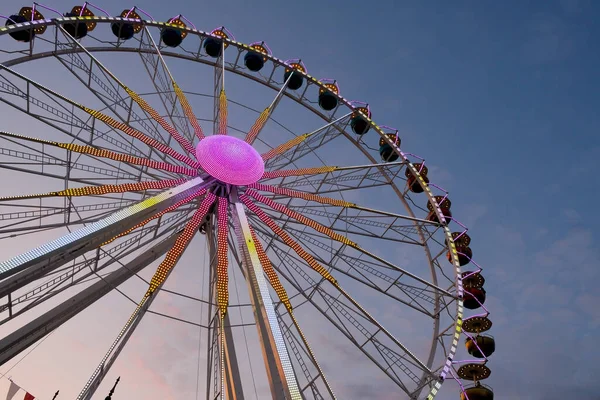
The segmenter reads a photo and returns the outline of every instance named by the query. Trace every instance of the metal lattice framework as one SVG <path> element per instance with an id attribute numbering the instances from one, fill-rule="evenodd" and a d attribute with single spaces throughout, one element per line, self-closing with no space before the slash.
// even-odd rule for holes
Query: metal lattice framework
<path id="1" fill-rule="evenodd" d="M 243 399 L 245 390 L 238 362 L 241 352 L 229 311 L 240 304 L 231 304 L 232 276 L 239 274 L 245 281 L 271 394 L 274 399 L 335 398 L 333 389 L 319 360 L 325 356 L 309 344 L 310 332 L 302 330 L 304 309 L 314 314 L 392 384 L 402 398 L 433 399 L 447 377 L 458 381 L 463 399 L 492 392 L 478 382 L 488 377 L 487 357 L 494 351 L 493 337 L 480 334 L 490 328 L 480 267 L 473 261 L 467 229 L 451 215 L 448 193 L 430 181 L 424 159 L 402 150 L 398 130 L 374 124 L 368 104 L 344 99 L 335 80 L 313 78 L 302 61 L 275 59 L 265 42 L 239 43 L 225 27 L 202 33 L 181 15 L 159 23 L 135 6 L 116 18 L 87 2 L 64 15 L 38 3 L 5 17 L 7 26 L 0 28 L 0 103 L 44 134 L 35 136 L 19 129 L 24 123 L 0 129 L 0 170 L 8 177 L 37 177 L 56 186 L 48 191 L 35 190 L 32 186 L 7 185 L 0 199 L 0 244 L 13 238 L 53 234 L 54 239 L 0 263 L 1 324 L 7 323 L 43 304 L 56 304 L 52 309 L 20 326 L 0 340 L 0 365 L 7 362 L 150 265 L 154 273 L 136 306 L 77 398 L 91 398 L 168 279 L 193 237 L 201 233 L 209 257 L 207 315 L 201 326 L 206 332 L 206 398 Z M 235 128 L 235 101 L 227 97 L 226 76 L 238 76 L 276 93 L 249 127 Z M 213 85 L 207 95 L 213 103 L 207 114 L 193 105 L 199 93 L 184 91 L 166 61 L 199 63 L 213 70 Z M 51 88 L 52 84 L 22 71 L 21 66 L 52 59 L 66 77 L 87 95 L 85 102 Z M 276 120 L 278 107 L 284 102 L 324 123 L 300 135 L 290 130 L 288 138 L 273 141 L 268 131 L 287 129 Z M 154 87 L 141 93 L 126 85 L 127 72 L 117 71 L 99 59 L 106 55 L 125 55 L 136 54 Z M 377 303 L 360 301 L 356 289 L 414 318 L 418 341 L 404 336 L 397 325 L 386 329 Z M 462 334 L 471 360 L 455 357 Z M 368 144 L 379 144 L 379 162 Z M 74 290 L 78 292 L 60 302 L 51 302 Z M 45 19 L 41 12 L 58 13 L 58 18 Z M 350 154 L 340 166 L 337 152 Z M 463 273 L 461 267 L 470 263 L 477 268 Z M 483 311 L 466 317 L 464 308 Z"/>

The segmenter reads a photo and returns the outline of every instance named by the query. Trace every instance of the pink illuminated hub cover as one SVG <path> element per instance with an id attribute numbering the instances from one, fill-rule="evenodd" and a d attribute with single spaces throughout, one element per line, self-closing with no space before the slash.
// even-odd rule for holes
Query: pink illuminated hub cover
<path id="1" fill-rule="evenodd" d="M 248 185 L 257 182 L 262 176 L 264 172 L 264 162 L 260 155 L 251 145 L 240 139 L 231 136 L 219 135 L 214 135 L 206 137 L 200 141 L 196 148 L 196 155 L 199 163 L 203 170 L 213 177 L 222 182 L 234 185 Z"/>

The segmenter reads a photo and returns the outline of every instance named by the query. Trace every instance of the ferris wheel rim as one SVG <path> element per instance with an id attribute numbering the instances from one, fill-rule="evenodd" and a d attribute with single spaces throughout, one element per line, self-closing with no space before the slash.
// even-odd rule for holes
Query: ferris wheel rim
<path id="1" fill-rule="evenodd" d="M 416 177 L 428 199 L 433 205 L 438 218 L 442 221 L 443 216 L 439 205 L 427 183 L 423 180 L 419 172 L 400 149 L 385 136 L 385 132 L 371 119 L 367 116 L 363 115 L 369 124 L 383 139 L 388 141 L 394 150 L 405 161 L 407 166 Z M 0 35 L 14 31 L 30 29 L 34 25 L 61 25 L 81 18 L 75 17 L 65 17 L 24 23 L 20 25 L 14 25 L 10 28 L 0 27 Z M 457 312 L 455 319 L 456 332 L 460 332 L 459 324 L 462 319 L 462 285 L 461 270 L 456 251 L 450 251 L 455 267 L 456 284 L 458 289 Z M 207 60 L 195 59 L 174 53 L 164 52 L 163 55 L 180 58 L 205 64 L 216 66 L 216 62 L 211 62 Z M 308 104 L 285 93 L 285 95 L 291 98 L 321 118 L 327 120 L 325 115 Z M 345 131 L 341 132 L 367 157 L 375 164 L 376 160 Z M 10 64 L 14 65 L 47 57 L 54 54 L 23 56 L 20 61 Z M 391 181 L 391 184 L 408 211 L 414 216 L 412 209 L 395 183 Z M 131 21 L 130 19 L 115 17 L 99 17 L 91 19 L 107 23 L 121 21 Z M 337 93 L 334 93 L 340 102 L 353 111 L 357 111 L 357 107 Z M 323 87 L 323 83 L 303 71 L 297 71 L 313 84 Z M 137 52 L 133 49 L 104 47 L 90 51 L 116 51 Z M 230 45 L 248 51 L 250 47 L 242 43 L 228 39 L 223 39 Z M 159 28 L 168 26 L 168 23 L 153 21 L 140 21 L 145 25 Z M 275 64 L 281 67 L 289 66 L 284 61 L 269 54 L 265 56 Z M 208 37 L 212 34 L 189 28 L 184 28 L 190 33 L 195 34 L 203 39 Z M 452 234 L 447 226 L 442 226 L 447 243 L 453 243 Z M 246 74 L 239 70 L 226 68 L 226 70 L 251 79 L 250 74 Z M 274 90 L 277 88 L 274 84 L 267 84 L 257 79 L 252 79 L 258 83 L 262 83 Z M 431 273 L 437 274 L 429 256 Z M 428 249 L 427 241 L 424 246 Z M 65 51 L 66 54 L 74 51 Z M 133 21 L 140 23 L 139 19 Z M 422 235 L 421 229 L 417 227 Z"/>

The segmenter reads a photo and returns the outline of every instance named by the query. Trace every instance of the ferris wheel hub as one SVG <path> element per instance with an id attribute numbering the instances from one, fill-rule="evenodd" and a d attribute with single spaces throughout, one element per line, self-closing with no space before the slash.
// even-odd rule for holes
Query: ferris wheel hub
<path id="1" fill-rule="evenodd" d="M 196 148 L 196 155 L 199 163 L 203 170 L 216 179 L 222 182 L 233 185 L 248 185 L 257 182 L 262 176 L 264 172 L 264 161 L 258 152 L 248 143 L 240 139 L 231 136 L 221 135 L 214 135 L 207 137 L 200 141 Z"/>

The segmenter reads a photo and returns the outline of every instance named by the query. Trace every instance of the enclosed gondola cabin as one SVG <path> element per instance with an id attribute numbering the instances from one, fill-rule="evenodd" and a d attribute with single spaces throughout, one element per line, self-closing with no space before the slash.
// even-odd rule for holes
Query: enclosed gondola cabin
<path id="1" fill-rule="evenodd" d="M 399 157 L 399 155 L 394 149 L 384 138 L 380 138 L 379 143 L 379 152 L 382 160 L 386 162 L 391 162 L 396 161 Z M 400 147 L 400 138 L 395 133 L 389 133 L 384 135 L 396 145 L 396 146 Z"/>
<path id="2" fill-rule="evenodd" d="M 187 31 L 185 31 L 186 25 L 179 16 L 169 20 L 168 25 L 163 28 L 161 32 L 161 39 L 165 46 L 174 48 L 179 46 L 187 35 Z"/>
<path id="3" fill-rule="evenodd" d="M 267 60 L 266 55 L 269 54 L 266 46 L 262 43 L 257 43 L 249 45 L 251 49 L 246 53 L 244 57 L 244 64 L 250 71 L 257 72 L 263 68 L 266 61 Z"/>
<path id="4" fill-rule="evenodd" d="M 5 24 L 6 27 L 10 26 L 38 20 L 43 20 L 44 18 L 42 14 L 37 10 L 35 10 L 31 7 L 22 7 L 18 14 L 10 15 Z M 28 43 L 37 35 L 43 34 L 46 29 L 46 25 L 39 25 L 28 29 L 16 31 L 10 31 L 9 34 L 14 40 L 21 42 Z"/>
<path id="5" fill-rule="evenodd" d="M 492 322 L 489 318 L 482 316 L 474 316 L 463 320 L 462 329 L 467 332 L 472 333 L 476 333 L 476 334 L 487 331 L 492 328 Z"/>
<path id="6" fill-rule="evenodd" d="M 73 21 L 75 22 L 65 23 L 63 27 L 72 37 L 76 39 L 80 39 L 86 36 L 89 32 L 93 31 L 96 26 L 96 22 L 92 21 Z M 94 15 L 92 11 L 87 8 L 83 8 L 82 6 L 76 6 L 69 12 L 65 13 L 65 17 L 93 17 Z"/>
<path id="7" fill-rule="evenodd" d="M 452 215 L 450 209 L 451 205 L 451 201 L 447 197 L 443 196 L 434 196 L 435 201 L 438 203 L 442 214 L 444 217 L 446 224 L 450 223 Z M 428 201 L 427 206 L 429 213 L 426 218 L 427 220 L 438 223 L 441 223 L 431 203 Z"/>
<path id="8" fill-rule="evenodd" d="M 461 400 L 493 400 L 494 396 L 493 391 L 489 388 L 478 383 L 474 384 L 476 385 L 463 389 L 465 390 L 461 393 Z"/>
<path id="9" fill-rule="evenodd" d="M 293 62 L 289 63 L 285 70 L 284 75 L 284 82 L 287 82 L 287 87 L 292 90 L 297 90 L 303 85 L 304 79 L 302 73 L 306 73 L 306 69 L 301 62 Z"/>
<path id="10" fill-rule="evenodd" d="M 410 191 L 414 193 L 422 193 L 424 190 L 417 178 L 413 173 L 410 168 L 405 168 L 405 175 L 407 179 L 407 185 Z M 428 173 L 428 168 L 421 163 L 413 164 L 414 168 L 419 172 L 419 174 L 425 183 L 429 184 Z"/>
<path id="11" fill-rule="evenodd" d="M 485 302 L 486 298 L 486 290 L 482 287 L 480 288 L 470 287 L 468 288 L 464 288 L 463 304 L 465 308 L 472 310 L 480 308 Z"/>
<path id="12" fill-rule="evenodd" d="M 371 114 L 370 110 L 367 105 L 366 107 L 359 107 L 352 113 L 350 125 L 354 133 L 359 135 L 363 135 L 370 130 L 370 124 L 368 120 L 364 118 L 361 114 L 365 115 L 369 119 L 371 119 Z"/>
<path id="13" fill-rule="evenodd" d="M 223 27 L 211 31 L 212 36 L 208 36 L 204 41 L 203 47 L 207 55 L 214 58 L 218 58 L 222 53 L 223 49 L 228 47 L 227 43 L 222 40 L 225 39 L 229 39 L 229 36 Z"/>
<path id="14" fill-rule="evenodd" d="M 319 94 L 318 101 L 319 105 L 322 109 L 326 111 L 330 111 L 336 108 L 338 104 L 339 88 L 335 82 L 330 83 L 325 83 L 319 90 Z"/>
<path id="15" fill-rule="evenodd" d="M 111 30 L 114 35 L 119 39 L 124 41 L 133 38 L 133 36 L 141 31 L 142 27 L 141 23 L 134 23 L 127 21 L 119 21 L 111 24 Z M 123 10 L 119 17 L 137 20 L 141 20 L 141 17 L 135 12 L 132 8 L 131 10 Z"/>
<path id="16" fill-rule="evenodd" d="M 461 273 L 463 287 L 470 288 L 482 288 L 485 283 L 485 279 L 480 272 L 465 271 Z"/>
<path id="17" fill-rule="evenodd" d="M 467 337 L 465 341 L 465 346 L 467 350 L 470 355 L 476 358 L 481 358 L 488 357 L 494 353 L 495 349 L 495 340 L 492 336 L 482 335 L 478 335 L 473 338 Z"/>
<path id="18" fill-rule="evenodd" d="M 458 254 L 459 265 L 462 266 L 467 265 L 471 260 L 473 255 L 472 251 L 470 247 L 456 244 L 456 250 Z M 450 263 L 454 263 L 453 262 L 451 251 L 448 251 L 446 255 L 447 259 Z"/>

